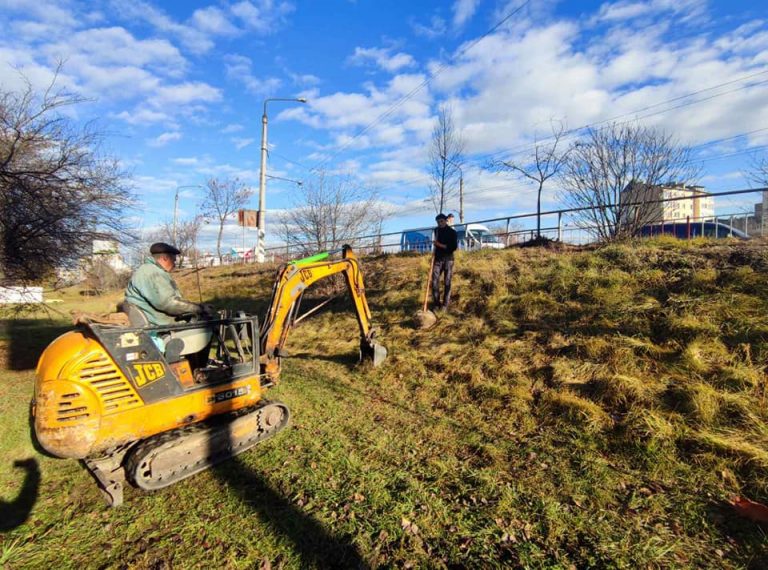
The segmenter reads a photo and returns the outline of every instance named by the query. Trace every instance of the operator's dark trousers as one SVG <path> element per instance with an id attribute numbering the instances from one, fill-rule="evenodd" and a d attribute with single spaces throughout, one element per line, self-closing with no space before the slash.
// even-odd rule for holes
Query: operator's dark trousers
<path id="1" fill-rule="evenodd" d="M 442 259 L 436 258 L 434 262 L 433 271 L 431 277 L 432 281 L 431 285 L 433 302 L 436 307 L 443 306 L 447 307 L 450 302 L 451 285 L 454 261 L 452 258 L 446 259 Z M 443 303 L 440 302 L 440 293 L 439 286 L 441 272 L 444 274 L 444 288 Z"/>

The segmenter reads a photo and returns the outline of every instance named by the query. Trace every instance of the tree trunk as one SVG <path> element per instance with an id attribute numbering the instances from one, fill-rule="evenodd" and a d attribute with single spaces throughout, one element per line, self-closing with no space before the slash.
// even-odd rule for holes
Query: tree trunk
<path id="1" fill-rule="evenodd" d="M 540 224 L 541 216 L 541 198 L 543 186 L 540 183 L 537 196 L 537 238 L 541 238 L 541 228 L 540 230 L 541 222 Z"/>
<path id="2" fill-rule="evenodd" d="M 224 263 L 223 262 L 222 258 L 220 245 L 221 243 L 223 232 L 224 221 L 223 220 L 220 222 L 220 226 L 217 239 L 217 255 L 219 259 L 220 264 Z"/>

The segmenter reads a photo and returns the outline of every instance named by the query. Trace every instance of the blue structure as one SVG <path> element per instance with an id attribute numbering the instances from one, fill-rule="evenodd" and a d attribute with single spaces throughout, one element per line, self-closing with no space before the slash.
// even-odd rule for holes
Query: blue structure
<path id="1" fill-rule="evenodd" d="M 504 247 L 503 242 L 495 235 L 491 233 L 487 227 L 480 224 L 460 224 L 453 227 L 457 233 L 458 246 L 460 250 L 490 249 L 499 249 Z M 401 235 L 401 251 L 415 251 L 421 253 L 430 252 L 432 247 L 432 228 L 405 230 Z"/>
<path id="2" fill-rule="evenodd" d="M 710 222 L 692 222 L 689 224 L 685 222 L 671 222 L 660 224 L 651 224 L 641 227 L 639 233 L 639 237 L 654 237 L 664 235 L 673 236 L 680 239 L 684 239 L 698 237 L 721 238 L 733 237 L 740 239 L 747 239 L 750 237 L 743 232 L 720 222 L 708 221 Z"/>
<path id="3" fill-rule="evenodd" d="M 405 230 L 401 235 L 400 251 L 414 251 L 420 253 L 426 253 L 431 251 L 432 247 L 432 229 L 416 229 L 412 230 Z"/>

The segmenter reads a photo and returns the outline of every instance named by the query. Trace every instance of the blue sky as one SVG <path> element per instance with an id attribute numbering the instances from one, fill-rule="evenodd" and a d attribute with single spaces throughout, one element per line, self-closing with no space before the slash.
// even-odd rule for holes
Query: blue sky
<path id="1" fill-rule="evenodd" d="M 47 86 L 59 61 L 63 63 L 57 83 L 90 99 L 76 108 L 75 121 L 95 120 L 107 135 L 106 146 L 132 173 L 141 208 L 129 214 L 138 231 L 148 231 L 172 215 L 175 188 L 204 183 L 210 177 L 236 177 L 257 189 L 262 104 L 266 97 L 307 97 L 307 105 L 269 103 L 270 174 L 305 181 L 314 167 L 353 175 L 363 185 L 375 187 L 391 215 L 385 227 L 392 230 L 429 224 L 435 213 L 427 199 L 427 147 L 438 106 L 449 103 L 467 144 L 465 175 L 467 220 L 535 211 L 535 192 L 527 183 L 482 170 L 489 156 L 520 159 L 536 138 L 547 136 L 553 118 L 573 128 L 614 118 L 633 119 L 674 132 L 682 143 L 693 145 L 702 167 L 701 184 L 714 191 L 749 187 L 744 177 L 752 153 L 763 153 L 768 142 L 768 7 L 764 2 L 671 0 L 601 2 L 532 0 L 493 32 L 486 34 L 524 2 L 485 0 L 426 1 L 340 0 L 317 1 L 271 0 L 156 2 L 124 0 L 85 2 L 62 0 L 0 0 L 0 84 L 7 90 L 21 87 L 20 70 L 35 86 Z M 296 203 L 296 186 L 272 179 L 268 186 L 268 217 Z M 194 215 L 202 194 L 198 188 L 181 189 L 180 218 Z M 748 198 L 718 202 L 718 212 L 740 211 L 756 200 Z M 239 246 L 242 234 L 232 223 L 224 241 Z M 545 194 L 545 207 L 558 208 L 554 187 Z M 205 228 L 206 244 L 211 243 L 214 227 Z"/>

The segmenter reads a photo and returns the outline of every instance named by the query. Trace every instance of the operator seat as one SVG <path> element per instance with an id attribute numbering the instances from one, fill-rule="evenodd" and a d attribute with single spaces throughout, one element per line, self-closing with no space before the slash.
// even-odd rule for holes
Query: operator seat
<path id="1" fill-rule="evenodd" d="M 208 325 L 197 328 L 174 331 L 165 334 L 161 333 L 159 337 L 165 346 L 165 353 L 169 361 L 177 361 L 179 357 L 201 352 L 210 344 L 213 334 L 212 330 Z M 138 307 L 124 300 L 117 308 L 127 314 L 131 326 L 138 328 L 143 328 L 151 326 L 145 314 Z"/>

